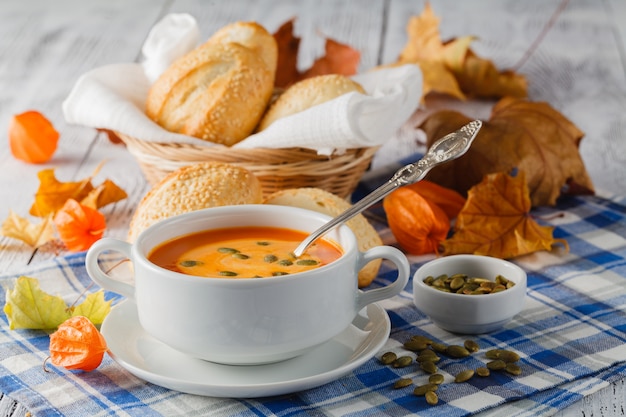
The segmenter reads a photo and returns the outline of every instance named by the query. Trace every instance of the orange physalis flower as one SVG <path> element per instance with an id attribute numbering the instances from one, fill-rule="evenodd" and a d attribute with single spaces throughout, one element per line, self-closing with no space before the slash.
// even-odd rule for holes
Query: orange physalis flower
<path id="1" fill-rule="evenodd" d="M 106 228 L 106 221 L 104 215 L 97 210 L 79 203 L 73 199 L 68 199 L 60 210 L 56 214 L 54 218 L 54 222 L 61 239 L 69 251 L 76 252 L 87 250 L 96 241 L 102 237 Z"/>
<path id="2" fill-rule="evenodd" d="M 456 218 L 466 202 L 466 199 L 456 191 L 442 186 L 428 180 L 422 180 L 415 183 L 404 186 L 406 188 L 413 190 L 430 202 L 435 204 L 441 208 L 446 214 L 450 220 Z"/>
<path id="3" fill-rule="evenodd" d="M 413 189 L 406 187 L 402 187 L 389 194 L 383 201 L 383 207 L 386 213 L 389 226 L 399 245 L 407 252 L 415 255 L 433 253 L 437 253 L 439 244 L 446 238 L 450 228 L 450 220 L 444 211 L 436 204 L 423 197 Z"/>
<path id="4" fill-rule="evenodd" d="M 56 151 L 59 135 L 49 120 L 39 112 L 35 111 L 29 111 L 12 117 L 10 122 L 8 136 L 11 151 L 14 157 L 23 161 L 30 163 L 43 163 L 48 161 Z"/>
<path id="5" fill-rule="evenodd" d="M 104 354 L 107 350 L 106 342 L 103 336 L 91 322 L 90 320 L 83 316 L 76 316 L 66 320 L 58 327 L 57 331 L 50 335 L 50 357 L 51 363 L 57 366 L 62 366 L 67 369 L 74 370 L 93 371 L 101 364 Z"/>

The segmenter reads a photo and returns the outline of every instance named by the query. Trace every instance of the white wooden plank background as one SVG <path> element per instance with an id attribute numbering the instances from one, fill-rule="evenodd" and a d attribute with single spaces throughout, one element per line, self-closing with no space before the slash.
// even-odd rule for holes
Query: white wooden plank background
<path id="1" fill-rule="evenodd" d="M 107 209 L 108 236 L 124 237 L 134 208 L 148 187 L 135 161 L 122 146 L 113 144 L 92 129 L 67 125 L 62 118 L 61 103 L 78 77 L 90 69 L 113 63 L 138 61 L 140 48 L 150 28 L 164 15 L 171 12 L 187 12 L 197 17 L 204 38 L 226 23 L 238 20 L 256 20 L 273 32 L 287 19 L 296 18 L 296 34 L 302 37 L 300 64 L 305 69 L 323 52 L 324 37 L 330 37 L 359 49 L 362 54 L 360 70 L 365 71 L 376 65 L 395 61 L 406 40 L 405 26 L 409 16 L 422 12 L 425 0 L 327 0 L 277 1 L 231 0 L 222 2 L 194 0 L 136 0 L 131 3 L 123 0 L 3 0 L 0 6 L 0 133 L 0 220 L 5 219 L 10 209 L 23 216 L 27 213 L 38 185 L 36 173 L 46 167 L 55 167 L 59 180 L 68 181 L 87 177 L 104 158 L 108 161 L 94 182 L 110 178 L 129 192 L 129 198 Z M 587 133 L 581 144 L 582 157 L 598 190 L 606 195 L 626 195 L 626 0 L 570 0 L 542 42 L 519 70 L 529 78 L 531 100 L 549 102 Z M 491 59 L 502 69 L 516 65 L 547 24 L 562 0 L 480 0 L 469 2 L 450 0 L 431 0 L 432 7 L 440 19 L 443 39 L 467 35 L 478 36 L 472 47 L 478 55 Z M 29 109 L 39 110 L 51 120 L 62 135 L 58 151 L 49 163 L 36 166 L 24 164 L 11 158 L 6 137 L 10 116 Z M 626 387 L 623 379 L 561 412 L 558 416 L 626 416 Z M 28 262 L 31 252 L 14 240 L 0 237 L 0 270 L 18 270 Z M 5 396 L 0 399 L 0 416 L 24 415 L 27 411 Z M 459 107 L 484 114 L 486 104 L 469 106 L 465 103 Z M 50 257 L 50 253 L 37 253 L 32 262 L 38 262 Z"/>

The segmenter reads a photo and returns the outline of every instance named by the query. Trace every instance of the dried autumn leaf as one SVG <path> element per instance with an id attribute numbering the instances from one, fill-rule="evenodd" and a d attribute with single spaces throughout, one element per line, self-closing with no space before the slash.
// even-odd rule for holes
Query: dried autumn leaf
<path id="1" fill-rule="evenodd" d="M 421 15 L 411 17 L 407 25 L 408 40 L 400 55 L 396 64 L 404 64 L 411 63 L 419 65 L 423 73 L 424 84 L 423 89 L 425 95 L 431 92 L 446 94 L 461 99 L 471 96 L 484 98 L 510 96 L 522 98 L 527 96 L 527 81 L 523 76 L 510 71 L 499 71 L 491 61 L 478 57 L 470 48 L 470 44 L 476 37 L 468 36 L 442 41 L 439 30 L 440 19 L 434 13 L 428 1 Z"/>
<path id="2" fill-rule="evenodd" d="M 12 290 L 7 291 L 4 310 L 9 322 L 10 329 L 53 329 L 71 316 L 63 299 L 57 296 L 51 295 L 41 290 L 38 279 L 22 276 L 17 279 L 15 286 Z"/>
<path id="3" fill-rule="evenodd" d="M 121 200 L 127 198 L 127 193 L 112 181 L 107 179 L 102 184 L 91 190 L 87 196 L 79 202 L 82 204 L 95 209 L 98 209 L 107 205 Z"/>
<path id="4" fill-rule="evenodd" d="M 563 241 L 553 239 L 553 228 L 548 226 L 540 226 L 530 215 L 531 203 L 523 172 L 519 171 L 515 177 L 502 173 L 488 174 L 481 183 L 469 190 L 467 202 L 457 218 L 453 236 L 442 243 L 443 255 L 466 253 L 480 255 L 484 255 L 506 259 L 531 253 L 542 250 L 550 250 L 556 242 L 567 243 Z"/>
<path id="5" fill-rule="evenodd" d="M 52 216 L 47 216 L 38 224 L 33 224 L 27 219 L 19 216 L 10 209 L 9 215 L 2 225 L 0 232 L 1 235 L 20 240 L 33 248 L 37 248 L 49 242 L 54 240 L 54 230 L 52 220 Z"/>
<path id="6" fill-rule="evenodd" d="M 61 182 L 57 180 L 54 173 L 54 169 L 44 169 L 38 173 L 40 184 L 35 197 L 35 201 L 30 210 L 30 215 L 41 217 L 56 213 L 65 203 L 69 198 L 79 201 L 86 197 L 93 189 L 90 177 L 79 182 Z"/>
<path id="7" fill-rule="evenodd" d="M 57 149 L 59 134 L 49 120 L 42 113 L 35 111 L 29 111 L 13 116 L 10 122 L 8 135 L 11 152 L 15 158 L 30 163 L 43 163 L 48 161 Z"/>
<path id="8" fill-rule="evenodd" d="M 446 238 L 450 228 L 450 220 L 443 210 L 411 188 L 401 187 L 384 198 L 383 205 L 389 226 L 399 245 L 407 252 L 415 255 L 433 253 L 437 253 L 439 244 Z"/>
<path id="9" fill-rule="evenodd" d="M 300 79 L 308 78 L 321 75 L 332 74 L 337 74 L 346 76 L 350 76 L 356 74 L 360 60 L 360 52 L 357 50 L 345 44 L 340 43 L 331 39 L 326 39 L 325 48 L 325 55 L 317 59 L 310 68 L 300 75 Z"/>
<path id="10" fill-rule="evenodd" d="M 69 251 L 76 252 L 87 250 L 96 241 L 102 237 L 106 228 L 106 223 L 104 215 L 93 208 L 82 205 L 73 199 L 68 199 L 64 205 L 56 214 L 54 218 L 54 223 L 61 239 Z"/>
<path id="11" fill-rule="evenodd" d="M 593 193 L 593 185 L 586 170 L 578 149 L 583 133 L 575 125 L 547 103 L 538 103 L 520 99 L 506 98 L 495 104 L 489 121 L 483 123 L 482 127 L 471 147 L 465 155 L 458 159 L 434 168 L 427 176 L 429 180 L 465 195 L 470 188 L 482 181 L 485 175 L 497 172 L 509 172 L 516 168 L 525 172 L 533 206 L 554 205 L 564 186 L 570 184 L 570 192 Z M 427 133 L 429 146 L 436 140 L 468 123 L 471 119 L 458 112 L 446 110 L 432 114 L 420 127 Z"/>
<path id="12" fill-rule="evenodd" d="M 278 45 L 278 59 L 277 72 L 275 78 L 275 86 L 281 88 L 286 88 L 290 85 L 298 81 L 308 78 L 320 75 L 333 74 L 338 74 L 348 76 L 356 74 L 360 60 L 360 52 L 350 46 L 331 39 L 327 38 L 325 44 L 325 55 L 317 59 L 308 70 L 301 72 L 297 69 L 298 56 L 300 39 L 293 34 L 293 18 L 281 26 L 273 35 Z"/>
<path id="13" fill-rule="evenodd" d="M 275 79 L 275 86 L 281 88 L 286 88 L 291 84 L 298 80 L 300 74 L 297 67 L 298 61 L 298 55 L 300 39 L 293 34 L 294 18 L 283 24 L 273 35 L 277 43 L 278 49 L 277 69 Z"/>
<path id="14" fill-rule="evenodd" d="M 68 319 L 59 326 L 57 331 L 50 335 L 50 359 L 53 364 L 57 366 L 61 366 L 71 370 L 82 370 L 88 372 L 96 369 L 101 364 L 104 354 L 107 350 L 106 340 L 89 319 L 83 316 L 77 316 Z"/>

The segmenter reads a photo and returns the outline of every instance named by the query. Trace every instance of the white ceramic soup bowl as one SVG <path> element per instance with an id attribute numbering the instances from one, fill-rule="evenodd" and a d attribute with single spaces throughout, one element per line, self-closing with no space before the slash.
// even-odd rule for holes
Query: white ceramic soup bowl
<path id="1" fill-rule="evenodd" d="M 492 257 L 473 255 L 455 255 L 439 258 L 424 264 L 415 273 L 413 279 L 413 293 L 415 306 L 430 318 L 438 327 L 454 333 L 469 334 L 489 333 L 502 327 L 521 311 L 525 301 L 527 282 L 527 275 L 520 267 L 508 261 Z M 491 294 L 473 295 L 441 292 L 423 282 L 429 276 L 437 277 L 443 274 L 450 276 L 459 273 L 466 274 L 471 277 L 482 277 L 493 281 L 498 274 L 515 283 L 513 287 L 500 292 Z"/>
<path id="2" fill-rule="evenodd" d="M 165 219 L 142 232 L 133 244 L 110 238 L 98 240 L 87 253 L 86 267 L 91 279 L 104 288 L 127 297 L 136 303 L 140 324 L 152 336 L 173 348 L 194 357 L 225 364 L 258 364 L 276 362 L 297 356 L 331 339 L 349 326 L 359 311 L 367 305 L 396 295 L 406 286 L 410 273 L 408 261 L 402 252 L 390 246 L 378 246 L 363 253 L 358 250 L 355 236 L 347 226 L 339 226 L 324 237 L 339 244 L 344 254 L 334 262 L 315 269 L 290 275 L 253 279 L 205 278 L 174 272 L 160 267 L 146 259 L 151 251 L 162 243 L 191 233 L 219 228 L 250 226 L 264 226 L 288 228 L 310 233 L 331 219 L 326 215 L 298 208 L 272 205 L 242 205 L 204 209 Z M 398 278 L 386 287 L 364 291 L 358 290 L 358 271 L 370 261 L 378 258 L 388 259 L 398 267 Z M 133 262 L 134 286 L 108 276 L 99 266 L 97 257 L 105 251 L 121 252 Z"/>

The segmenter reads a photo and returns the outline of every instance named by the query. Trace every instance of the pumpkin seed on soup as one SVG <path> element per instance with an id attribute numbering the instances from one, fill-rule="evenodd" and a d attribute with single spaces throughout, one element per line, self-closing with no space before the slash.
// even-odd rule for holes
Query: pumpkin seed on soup
<path id="1" fill-rule="evenodd" d="M 278 259 L 278 257 L 272 254 L 269 254 L 264 256 L 264 262 L 271 263 L 276 262 Z"/>
<path id="2" fill-rule="evenodd" d="M 239 251 L 239 250 L 233 248 L 227 247 L 221 247 L 217 249 L 218 252 L 223 253 L 231 253 L 231 254 L 240 252 Z"/>
<path id="3" fill-rule="evenodd" d="M 202 263 L 201 261 L 191 260 L 185 260 L 180 262 L 180 266 L 185 267 L 193 267 L 199 265 L 203 264 Z"/>
<path id="4" fill-rule="evenodd" d="M 318 261 L 317 261 L 313 259 L 300 259 L 296 261 L 296 264 L 302 266 L 313 266 L 318 265 Z"/>

